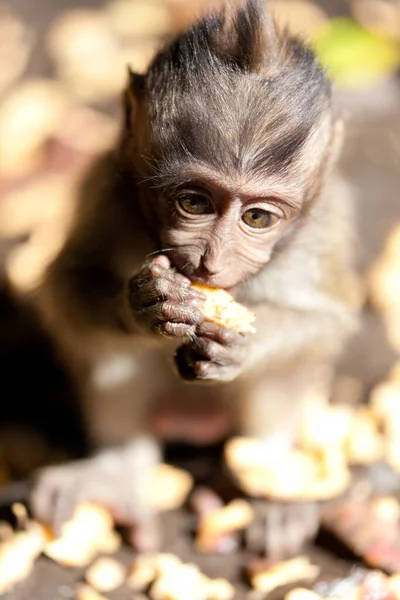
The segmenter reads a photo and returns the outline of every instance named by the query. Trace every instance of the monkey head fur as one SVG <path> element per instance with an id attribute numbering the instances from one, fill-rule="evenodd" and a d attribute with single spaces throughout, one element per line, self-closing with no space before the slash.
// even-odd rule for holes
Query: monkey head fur
<path id="1" fill-rule="evenodd" d="M 202 20 L 176 39 L 157 55 L 144 76 L 132 75 L 127 95 L 128 132 L 122 145 L 124 160 L 131 160 L 139 180 L 140 200 L 146 220 L 160 250 L 165 251 L 175 266 L 193 280 L 229 289 L 248 279 L 268 263 L 272 253 L 302 218 L 311 202 L 317 197 L 329 159 L 334 123 L 331 105 L 330 86 L 314 55 L 298 41 L 278 31 L 272 19 L 265 13 L 264 0 L 247 0 L 244 5 L 234 8 L 228 4 L 220 13 Z"/>

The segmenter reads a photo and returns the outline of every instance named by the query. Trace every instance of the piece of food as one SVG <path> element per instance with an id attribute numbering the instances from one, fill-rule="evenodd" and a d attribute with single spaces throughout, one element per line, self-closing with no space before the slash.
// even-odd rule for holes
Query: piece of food
<path id="1" fill-rule="evenodd" d="M 370 407 L 379 424 L 384 428 L 385 433 L 390 439 L 398 437 L 400 430 L 400 381 L 392 380 L 394 381 L 385 381 L 377 385 L 372 391 L 370 398 Z"/>
<path id="2" fill-rule="evenodd" d="M 234 438 L 225 445 L 225 459 L 228 467 L 241 488 L 252 497 L 261 497 L 279 500 L 312 500 L 327 499 L 341 494 L 348 486 L 350 477 L 344 453 L 338 448 L 313 453 L 308 451 L 296 449 L 278 461 L 271 454 L 268 445 L 261 441 L 244 438 Z"/>
<path id="3" fill-rule="evenodd" d="M 238 499 L 232 501 L 228 504 L 205 515 L 199 520 L 198 529 L 196 540 L 196 548 L 202 552 L 211 552 L 215 551 L 215 543 L 218 539 L 231 533 L 245 529 L 250 525 L 254 518 L 254 511 L 248 502 L 244 500 Z"/>
<path id="4" fill-rule="evenodd" d="M 186 600 L 190 597 L 190 600 L 208 600 L 208 579 L 195 564 L 182 564 L 179 569 L 167 571 L 157 579 L 150 589 L 149 595 L 152 600 Z"/>
<path id="5" fill-rule="evenodd" d="M 400 569 L 400 524 L 393 504 L 398 501 L 393 498 L 390 502 L 387 497 L 384 502 L 375 499 L 359 500 L 348 499 L 326 506 L 322 514 L 322 520 L 324 527 L 330 531 L 368 564 L 373 567 L 381 569 L 389 573 L 398 573 Z"/>
<path id="6" fill-rule="evenodd" d="M 372 412 L 367 409 L 361 409 L 355 413 L 354 421 L 348 435 L 346 442 L 346 454 L 349 460 L 350 464 L 367 465 L 376 462 L 382 458 L 384 451 L 384 445 L 382 436 L 379 433 L 376 421 Z"/>
<path id="7" fill-rule="evenodd" d="M 208 600 L 231 600 L 235 594 L 235 590 L 231 583 L 225 579 L 221 578 L 211 579 L 208 584 Z"/>
<path id="8" fill-rule="evenodd" d="M 206 300 L 202 306 L 202 310 L 207 320 L 226 328 L 235 330 L 240 333 L 255 333 L 256 330 L 252 324 L 255 320 L 255 315 L 249 311 L 246 307 L 236 301 L 229 293 L 222 289 L 214 288 L 201 284 L 193 283 L 192 287 L 200 291 L 206 295 Z"/>
<path id="9" fill-rule="evenodd" d="M 19 524 L 20 531 L 14 532 L 11 527 L 7 527 L 7 533 L 3 527 L 3 532 L 2 540 L 0 544 L 0 594 L 5 594 L 11 590 L 15 585 L 28 577 L 33 569 L 36 560 L 43 550 L 45 543 L 45 533 L 43 529 L 39 524 L 29 520 L 24 506 L 20 504 L 14 504 L 13 511 Z"/>
<path id="10" fill-rule="evenodd" d="M 312 590 L 305 588 L 295 588 L 286 594 L 284 600 L 320 600 L 321 596 Z"/>
<path id="11" fill-rule="evenodd" d="M 142 554 L 135 560 L 130 570 L 127 581 L 128 585 L 135 591 L 143 591 L 157 578 L 166 573 L 180 570 L 182 563 L 178 557 L 172 554 L 166 553 L 160 553 L 158 554 Z"/>
<path id="12" fill-rule="evenodd" d="M 106 597 L 99 593 L 88 585 L 80 585 L 77 591 L 76 598 L 78 600 L 108 600 Z"/>
<path id="13" fill-rule="evenodd" d="M 76 510 L 72 519 L 63 525 L 60 538 L 55 538 L 50 528 L 48 530 L 49 539 L 44 548 L 44 553 L 56 562 L 66 566 L 86 566 L 100 553 L 112 554 L 118 550 L 121 544 L 121 538 L 114 530 L 113 518 L 107 510 L 93 503 L 82 503 Z"/>
<path id="14" fill-rule="evenodd" d="M 265 594 L 269 593 L 279 587 L 302 581 L 310 581 L 314 579 L 319 575 L 320 569 L 318 566 L 311 564 L 308 557 L 304 556 L 299 557 L 270 565 L 266 564 L 264 568 L 260 569 L 259 565 L 256 566 L 250 565 L 249 572 L 249 578 L 253 588 Z"/>
<path id="15" fill-rule="evenodd" d="M 71 101 L 61 84 L 54 81 L 43 79 L 32 79 L 18 85 L 2 101 L 0 108 L 0 171 L 3 176 L 11 177 L 24 175 L 32 172 L 44 163 L 45 144 L 59 123 L 63 120 Z"/>
<path id="16" fill-rule="evenodd" d="M 185 471 L 166 464 L 160 464 L 157 468 L 152 483 L 150 494 L 152 505 L 157 511 L 163 511 L 174 510 L 180 507 L 185 501 L 193 486 L 193 479 L 189 473 Z"/>
<path id="17" fill-rule="evenodd" d="M 115 590 L 122 585 L 126 577 L 126 568 L 119 562 L 114 559 L 106 557 L 103 557 L 96 560 L 88 569 L 85 574 L 85 579 L 91 587 L 100 592 L 106 592 Z"/>
<path id="18" fill-rule="evenodd" d="M 390 496 L 386 497 L 381 497 L 371 501 L 371 508 L 374 514 L 378 519 L 386 522 L 390 522 L 394 524 L 398 523 L 400 519 L 400 507 L 399 503 L 396 498 Z"/>
<path id="19" fill-rule="evenodd" d="M 221 578 L 211 579 L 201 572 L 195 564 L 184 564 L 176 555 L 165 553 L 159 554 L 145 554 L 138 557 L 132 566 L 127 582 L 130 588 L 136 592 L 143 592 L 149 588 L 149 595 L 152 600 L 195 600 L 231 600 L 234 595 L 234 587 L 226 580 Z"/>

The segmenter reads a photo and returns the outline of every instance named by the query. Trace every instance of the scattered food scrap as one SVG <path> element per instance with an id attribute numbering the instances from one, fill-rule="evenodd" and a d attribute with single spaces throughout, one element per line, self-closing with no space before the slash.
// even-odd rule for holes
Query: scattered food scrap
<path id="1" fill-rule="evenodd" d="M 227 580 L 220 578 L 212 579 L 203 574 L 196 565 L 182 563 L 177 556 L 169 554 L 140 555 L 133 565 L 128 578 L 128 585 L 135 591 L 146 591 L 149 587 L 149 595 L 152 600 L 185 600 L 189 598 L 195 600 L 231 600 L 235 593 L 233 586 Z"/>
<path id="2" fill-rule="evenodd" d="M 0 594 L 4 594 L 9 591 L 18 583 L 24 580 L 31 572 L 34 566 L 36 560 L 43 550 L 45 543 L 45 534 L 43 529 L 39 524 L 29 520 L 24 506 L 20 504 L 14 504 L 13 510 L 18 522 L 20 530 L 14 532 L 10 525 L 5 524 L 1 529 L 0 534 Z"/>
<path id="3" fill-rule="evenodd" d="M 82 585 L 78 588 L 76 596 L 77 600 L 109 600 L 106 598 L 98 592 L 89 586 L 87 585 Z"/>
<path id="4" fill-rule="evenodd" d="M 85 574 L 85 579 L 91 587 L 100 592 L 107 592 L 115 590 L 123 584 L 126 578 L 126 569 L 122 564 L 114 559 L 107 557 L 103 557 L 96 560 L 87 570 Z"/>
<path id="5" fill-rule="evenodd" d="M 78 506 L 72 519 L 63 525 L 60 538 L 54 538 L 52 531 L 48 529 L 49 539 L 45 545 L 44 552 L 48 557 L 65 566 L 86 566 L 100 553 L 112 554 L 117 551 L 121 544 L 121 538 L 114 530 L 114 523 L 109 511 L 95 504 L 89 503 L 84 503 Z"/>
<path id="6" fill-rule="evenodd" d="M 344 453 L 335 447 L 330 451 L 322 451 L 318 453 L 313 453 L 305 450 L 295 449 L 285 457 L 278 461 L 271 454 L 268 447 L 264 442 L 248 438 L 234 438 L 227 443 L 225 449 L 225 458 L 228 467 L 242 489 L 252 497 L 264 497 L 279 500 L 310 500 L 327 499 L 339 495 L 346 490 L 350 481 L 350 476 Z"/>
<path id="7" fill-rule="evenodd" d="M 273 564 L 269 564 L 265 561 L 252 561 L 248 568 L 250 582 L 253 588 L 266 594 L 279 587 L 302 581 L 313 581 L 319 574 L 319 567 L 310 563 L 308 557 L 304 556 L 300 556 L 289 560 Z"/>
<path id="8" fill-rule="evenodd" d="M 210 512 L 201 517 L 198 524 L 198 531 L 196 541 L 196 545 L 197 549 L 203 552 L 215 552 L 218 548 L 219 540 L 230 534 L 247 528 L 252 522 L 254 518 L 254 512 L 248 501 L 237 499 L 232 501 L 227 505 Z"/>
<path id="9" fill-rule="evenodd" d="M 180 507 L 185 501 L 193 486 L 193 479 L 188 472 L 163 463 L 158 466 L 152 484 L 152 488 L 150 494 L 154 508 L 160 511 L 174 510 Z"/>

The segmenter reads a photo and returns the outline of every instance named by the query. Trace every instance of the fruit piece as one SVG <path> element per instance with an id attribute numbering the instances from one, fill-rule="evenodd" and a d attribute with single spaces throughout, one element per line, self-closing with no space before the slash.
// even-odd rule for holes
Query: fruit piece
<path id="1" fill-rule="evenodd" d="M 206 295 L 206 300 L 202 307 L 202 311 L 205 315 L 206 319 L 220 326 L 235 330 L 240 333 L 255 333 L 255 328 L 251 325 L 255 320 L 255 315 L 249 311 L 246 307 L 236 301 L 229 293 L 222 289 L 214 288 L 201 284 L 192 284 L 192 288 L 196 289 Z"/>
<path id="2" fill-rule="evenodd" d="M 126 576 L 126 569 L 122 564 L 111 558 L 103 557 L 94 562 L 85 573 L 85 578 L 91 587 L 100 592 L 106 592 L 115 590 L 123 584 Z"/>

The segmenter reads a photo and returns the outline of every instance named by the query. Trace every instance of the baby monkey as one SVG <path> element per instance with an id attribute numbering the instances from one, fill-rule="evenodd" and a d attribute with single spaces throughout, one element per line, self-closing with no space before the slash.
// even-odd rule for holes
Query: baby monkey
<path id="1" fill-rule="evenodd" d="M 277 459 L 291 448 L 302 404 L 319 385 L 320 394 L 328 394 L 328 373 L 348 336 L 354 331 L 358 306 L 357 280 L 351 267 L 351 204 L 347 189 L 332 172 L 340 144 L 340 122 L 335 118 L 329 84 L 314 55 L 297 40 L 278 30 L 264 9 L 264 0 L 247 0 L 239 6 L 230 5 L 198 22 L 160 51 L 144 75 L 131 73 L 124 97 L 124 123 L 116 148 L 97 162 L 83 183 L 75 221 L 63 248 L 47 271 L 39 296 L 43 316 L 79 383 L 93 446 L 99 453 L 84 461 L 45 470 L 38 478 L 31 499 L 36 516 L 59 524 L 70 516 L 76 503 L 88 498 L 106 503 L 119 521 L 133 525 L 132 541 L 142 550 L 157 545 L 156 519 L 146 490 L 153 468 L 160 459 L 159 440 L 168 436 L 205 444 L 223 436 L 229 428 L 248 435 L 265 437 Z M 201 293 L 189 287 L 194 281 L 225 289 L 256 314 L 256 334 L 242 335 L 203 320 Z M 291 527 L 292 538 L 284 538 L 293 551 L 307 532 L 301 527 Z M 297 512 L 298 524 L 310 522 Z"/>

